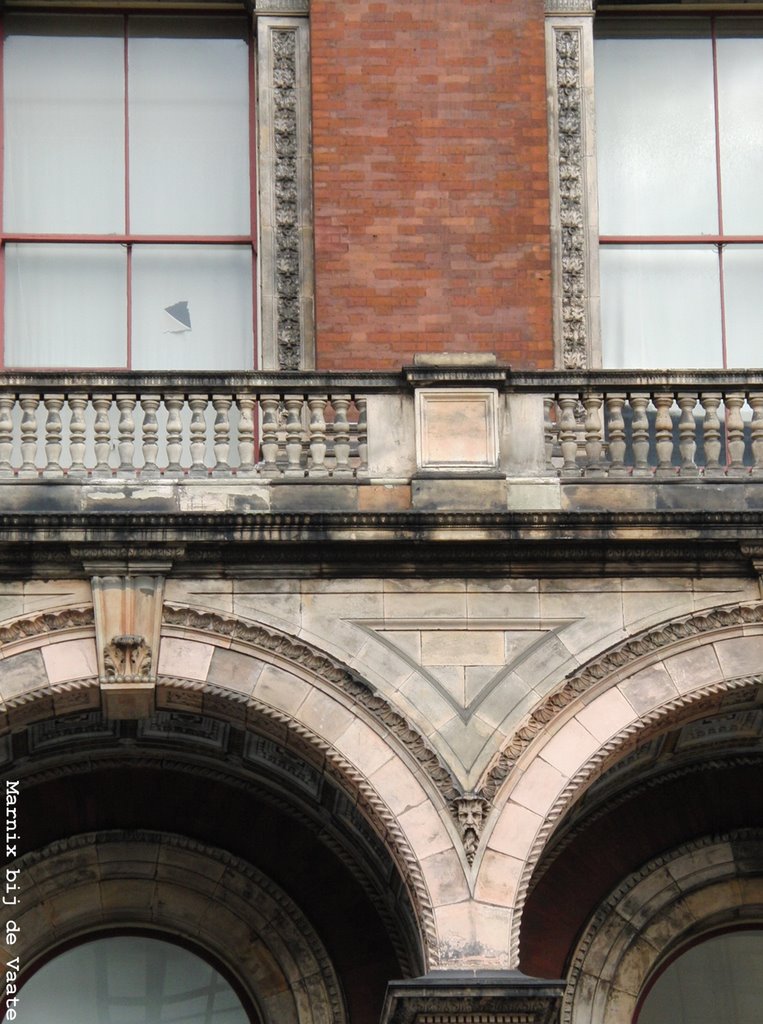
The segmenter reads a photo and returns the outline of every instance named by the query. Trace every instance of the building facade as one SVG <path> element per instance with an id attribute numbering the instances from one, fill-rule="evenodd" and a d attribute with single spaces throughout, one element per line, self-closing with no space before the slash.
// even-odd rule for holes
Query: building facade
<path id="1" fill-rule="evenodd" d="M 763 371 L 755 366 L 763 211 L 756 186 L 763 161 L 763 18 L 738 6 L 591 5 L 585 0 L 267 0 L 71 8 L 7 2 L 3 14 L 3 365 L 0 387 L 0 749 L 6 779 L 5 1020 L 190 1021 L 206 1024 L 617 1024 L 757 1019 L 763 963 L 763 596 Z"/>

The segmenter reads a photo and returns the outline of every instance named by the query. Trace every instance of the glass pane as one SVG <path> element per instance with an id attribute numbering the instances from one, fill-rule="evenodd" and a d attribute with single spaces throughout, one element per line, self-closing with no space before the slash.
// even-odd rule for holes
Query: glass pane
<path id="1" fill-rule="evenodd" d="M 763 113 L 763 21 L 720 19 L 718 25 L 717 57 L 718 61 L 719 118 L 724 230 L 727 234 L 763 234 Z"/>
<path id="2" fill-rule="evenodd" d="M 763 306 L 759 300 L 763 287 L 763 246 L 751 246 L 727 246 L 724 250 L 724 281 L 726 305 L 727 360 L 730 367 L 763 367 L 763 348 L 760 343 L 763 336 Z"/>
<path id="3" fill-rule="evenodd" d="M 596 110 L 601 234 L 651 234 L 656 235 L 718 233 L 716 189 L 712 52 L 708 19 L 680 21 L 667 19 L 658 23 L 604 22 L 596 46 Z"/>
<path id="4" fill-rule="evenodd" d="M 722 340 L 720 314 L 719 264 L 715 247 L 627 246 L 602 246 L 600 250 L 603 361 L 605 367 L 661 368 L 722 367 Z"/>
<path id="5" fill-rule="evenodd" d="M 719 1024 L 760 1024 L 763 1001 L 763 931 L 749 930 L 718 935 L 689 949 L 670 964 L 657 979 L 647 996 L 638 1017 L 638 1024 Z"/>
<path id="6" fill-rule="evenodd" d="M 132 338 L 133 368 L 145 370 L 175 368 L 179 370 L 245 370 L 253 367 L 252 253 L 249 246 L 136 246 L 133 251 L 133 287 Z"/>
<path id="7" fill-rule="evenodd" d="M 178 1024 L 249 1024 L 250 1019 L 234 990 L 224 977 L 208 963 L 186 949 L 167 942 L 142 936 L 116 936 L 88 942 L 62 953 L 42 966 L 26 983 L 20 993 L 24 1024 L 82 1024 L 105 1020 L 112 1024 Z"/>
<path id="8" fill-rule="evenodd" d="M 126 363 L 126 255 L 122 245 L 84 245 L 8 244 L 6 248 L 5 356 L 7 365 L 34 367 L 124 367 Z"/>
<path id="9" fill-rule="evenodd" d="M 140 234 L 250 234 L 249 157 L 249 82 L 248 47 L 240 22 L 223 19 L 191 20 L 186 38 L 170 38 L 178 29 L 177 20 L 137 18 L 130 21 L 129 66 L 131 231 Z"/>
<path id="10" fill-rule="evenodd" d="M 5 136 L 4 227 L 11 231 L 59 233 L 103 233 L 124 231 L 124 86 L 121 18 L 89 18 L 7 17 L 4 56 Z"/>

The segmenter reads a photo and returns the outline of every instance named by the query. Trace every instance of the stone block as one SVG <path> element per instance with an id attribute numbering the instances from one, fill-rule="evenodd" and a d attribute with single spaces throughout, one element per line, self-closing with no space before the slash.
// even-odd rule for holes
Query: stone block
<path id="1" fill-rule="evenodd" d="M 632 706 L 619 690 L 615 688 L 604 693 L 594 699 L 577 713 L 576 718 L 593 736 L 602 743 L 633 722 L 636 716 Z"/>
<path id="2" fill-rule="evenodd" d="M 539 757 L 537 757 L 524 772 L 512 791 L 510 802 L 501 814 L 511 814 L 511 806 L 515 803 L 544 816 L 564 786 L 569 780 L 568 776 Z"/>
<path id="3" fill-rule="evenodd" d="M 491 832 L 487 834 L 487 844 L 490 849 L 514 858 L 523 858 L 531 847 L 538 831 L 543 823 L 544 818 L 519 804 L 511 804 L 507 811 L 500 816 Z"/>
<path id="4" fill-rule="evenodd" d="M 508 495 L 507 482 L 504 478 L 486 477 L 458 478 L 457 479 L 420 477 L 411 482 L 411 504 L 413 508 L 422 511 L 500 511 L 507 509 Z"/>
<path id="5" fill-rule="evenodd" d="M 665 659 L 664 664 L 679 693 L 685 693 L 693 690 L 719 681 L 723 679 L 723 671 L 719 662 L 714 645 L 710 644 L 704 644 Z"/>
<path id="6" fill-rule="evenodd" d="M 102 684 L 101 691 L 101 701 L 104 717 L 111 720 L 136 720 L 148 717 L 154 709 L 155 686 L 150 682 L 116 682 Z"/>
<path id="7" fill-rule="evenodd" d="M 571 777 L 584 765 L 586 761 L 599 747 L 599 742 L 576 718 L 564 723 L 542 748 L 542 758 L 563 773 Z"/>
<path id="8" fill-rule="evenodd" d="M 426 799 L 418 805 L 405 811 L 398 818 L 398 823 L 404 832 L 419 862 L 434 854 L 451 849 L 453 844 L 447 829 L 439 814 L 430 801 Z M 463 874 L 462 869 L 458 871 Z"/>
<path id="9" fill-rule="evenodd" d="M 387 744 L 366 724 L 355 718 L 347 728 L 336 741 L 335 745 L 338 750 L 342 754 L 365 775 L 369 776 L 393 756 L 393 752 Z"/>
<path id="10" fill-rule="evenodd" d="M 455 472 L 473 471 L 480 469 L 496 469 L 498 465 L 498 429 L 497 418 L 498 396 L 494 388 L 433 388 L 417 390 L 415 397 L 416 419 L 416 446 L 417 464 L 420 470 L 444 469 Z"/>
<path id="11" fill-rule="evenodd" d="M 78 679 L 90 678 L 98 675 L 98 670 L 94 639 L 83 639 L 52 643 L 41 648 L 41 652 L 49 680 L 51 684 Z"/>
<path id="12" fill-rule="evenodd" d="M 326 511 L 358 511 L 358 486 L 354 483 L 315 483 L 306 479 L 297 481 L 277 480 L 272 483 L 271 507 L 273 512 L 288 511 L 313 512 Z"/>
<path id="13" fill-rule="evenodd" d="M 502 665 L 504 660 L 504 636 L 502 631 L 494 630 L 454 630 L 421 631 L 422 665 Z"/>
<path id="14" fill-rule="evenodd" d="M 417 782 L 409 769 L 397 758 L 391 758 L 369 777 L 369 781 L 381 798 L 393 813 L 398 816 L 410 809 L 417 806 L 427 799 L 425 791 Z"/>
<path id="15" fill-rule="evenodd" d="M 213 645 L 183 638 L 163 637 L 161 643 L 158 670 L 160 674 L 198 680 L 207 680 L 211 660 L 215 649 Z"/>
<path id="16" fill-rule="evenodd" d="M 48 684 L 49 680 L 40 650 L 35 650 L 22 653 L 0 660 L 0 694 L 5 700 L 12 697 Z"/>
<path id="17" fill-rule="evenodd" d="M 510 907 L 514 904 L 523 865 L 523 859 L 509 856 L 505 854 L 488 848 L 481 861 L 475 888 L 475 895 L 477 899 L 488 903 Z"/>
<path id="18" fill-rule="evenodd" d="M 227 689 L 231 689 L 244 694 L 250 694 L 264 669 L 266 663 L 247 653 L 214 647 L 207 675 L 208 681 Z"/>
<path id="19" fill-rule="evenodd" d="M 305 682 L 290 672 L 272 665 L 266 665 L 254 684 L 253 695 L 256 699 L 293 716 L 312 688 Z"/>
<path id="20" fill-rule="evenodd" d="M 618 687 L 628 701 L 639 715 L 643 715 L 664 703 L 678 697 L 678 690 L 662 664 L 658 664 L 653 666 L 643 669 L 621 683 Z"/>
<path id="21" fill-rule="evenodd" d="M 421 863 L 421 867 L 427 881 L 430 894 L 435 906 L 451 904 L 459 902 L 467 897 L 469 892 L 464 875 L 461 859 L 453 848 L 451 848 L 424 858 Z"/>

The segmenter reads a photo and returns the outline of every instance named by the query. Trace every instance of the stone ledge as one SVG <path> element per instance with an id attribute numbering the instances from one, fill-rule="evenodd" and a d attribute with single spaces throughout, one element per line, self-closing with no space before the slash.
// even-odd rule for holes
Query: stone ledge
<path id="1" fill-rule="evenodd" d="M 491 1024 L 550 1024 L 555 1018 L 565 987 L 565 981 L 530 978 L 517 971 L 496 972 L 464 971 L 438 971 L 420 978 L 392 982 L 388 987 L 380 1024 L 415 1024 L 432 1021 L 441 1024 L 475 1024 L 482 1021 Z"/>

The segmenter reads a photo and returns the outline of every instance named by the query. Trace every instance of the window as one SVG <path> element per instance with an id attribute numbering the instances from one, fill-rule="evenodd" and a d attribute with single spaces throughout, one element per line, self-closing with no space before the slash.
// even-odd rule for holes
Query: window
<path id="1" fill-rule="evenodd" d="M 763 361 L 759 340 L 763 334 L 763 188 L 763 21 L 758 18 L 677 16 L 654 20 L 634 18 L 596 19 L 596 103 L 601 245 L 600 249 L 603 359 L 606 367 L 704 367 L 759 366 Z"/>
<path id="2" fill-rule="evenodd" d="M 3 59 L 4 160 L 1 235 L 4 290 L 3 363 L 6 367 L 247 370 L 254 365 L 254 272 L 255 203 L 253 185 L 253 58 L 248 18 L 185 15 L 174 19 L 161 15 L 97 16 L 18 14 L 4 16 Z"/>
<path id="3" fill-rule="evenodd" d="M 55 1021 L 59 1024 L 83 1024 L 106 1020 L 111 1024 L 132 1024 L 149 1021 L 161 1024 L 249 1024 L 253 1019 L 228 981 L 210 964 L 189 950 L 157 937 L 134 934 L 94 938 L 59 954 L 40 967 L 22 987 L 19 997 L 18 1018 L 32 1024 Z"/>
<path id="4" fill-rule="evenodd" d="M 719 1021 L 729 1024 L 757 1024 L 760 1020 L 763 1001 L 763 930 L 740 930 L 720 934 L 703 940 L 683 951 L 660 972 L 649 989 L 635 1018 L 636 1024 L 715 1024 Z"/>

